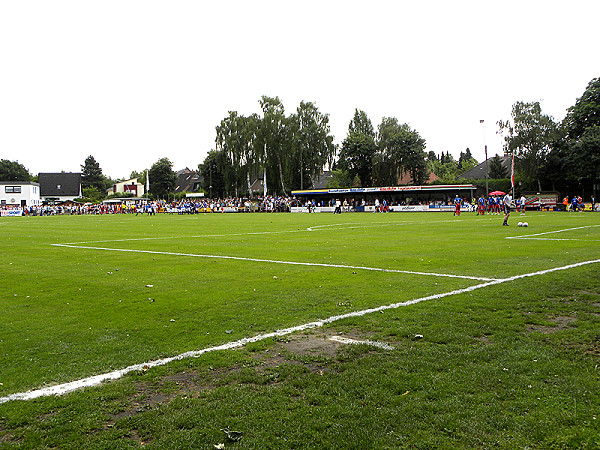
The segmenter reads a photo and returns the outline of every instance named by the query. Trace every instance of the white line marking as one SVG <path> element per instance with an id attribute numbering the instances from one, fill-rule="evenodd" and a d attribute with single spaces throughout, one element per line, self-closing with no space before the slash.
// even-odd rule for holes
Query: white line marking
<path id="1" fill-rule="evenodd" d="M 411 271 L 360 266 L 303 262 L 276 260 L 219 255 L 196 254 L 190 253 L 169 252 L 131 249 L 123 249 L 63 244 L 50 244 L 53 246 L 80 249 L 84 249 L 108 251 L 140 253 L 164 255 L 193 257 L 215 259 L 227 259 L 243 261 L 259 262 L 290 265 L 308 266 L 362 270 L 390 273 L 399 273 L 417 275 L 466 279 L 481 281 L 485 281 L 496 280 L 492 278 L 479 277 L 460 275 Z"/>
<path id="2" fill-rule="evenodd" d="M 332 227 L 338 227 L 338 229 L 351 229 L 368 228 L 386 226 L 401 226 L 417 224 L 421 224 L 421 222 L 409 221 L 405 222 L 378 222 L 362 225 L 351 223 L 325 224 L 327 225 L 316 225 L 306 229 L 309 231 L 315 231 L 315 229 L 320 229 Z M 447 219 L 433 222 L 429 224 L 445 223 L 454 222 L 459 222 L 459 219 Z"/>
<path id="3" fill-rule="evenodd" d="M 330 340 L 345 344 L 354 344 L 352 345 L 364 344 L 368 345 L 387 350 L 394 350 L 394 347 L 388 344 L 376 341 L 366 340 L 356 340 L 340 336 L 333 336 L 328 339 Z"/>
<path id="4" fill-rule="evenodd" d="M 588 226 L 584 226 L 565 229 L 556 230 L 554 231 L 544 232 L 532 234 L 519 236 L 514 236 L 506 237 L 506 239 L 534 239 L 531 237 L 536 236 L 538 236 L 558 233 L 570 231 L 582 229 L 589 228 L 599 227 L 600 225 L 590 225 Z M 547 239 L 550 240 L 550 238 Z"/>
<path id="5" fill-rule="evenodd" d="M 67 383 L 10 395 L 0 398 L 0 404 L 13 400 L 28 400 L 44 396 L 65 394 L 81 388 L 96 386 L 105 381 L 115 380 L 130 372 L 167 364 L 174 361 L 188 358 L 197 357 L 209 352 L 237 348 L 253 342 L 257 342 L 268 338 L 287 335 L 296 332 L 318 327 L 344 319 L 354 317 L 360 317 L 368 314 L 416 304 L 422 302 L 470 292 L 479 289 L 524 278 L 537 276 L 592 264 L 600 263 L 600 259 L 596 259 L 531 273 L 524 274 L 488 282 L 439 294 L 432 295 L 407 301 L 348 313 L 272 332 L 238 340 L 220 345 L 199 350 L 186 352 L 176 356 L 134 365 L 115 371 L 86 378 Z"/>
<path id="6" fill-rule="evenodd" d="M 403 226 L 417 223 L 419 222 L 401 222 L 393 223 L 381 222 L 375 224 L 363 225 L 345 224 L 341 223 L 337 224 L 319 225 L 313 226 L 305 229 L 255 232 L 216 234 L 212 234 L 185 236 L 166 236 L 156 237 L 130 238 L 73 242 L 63 243 L 66 245 L 73 245 L 99 243 L 116 242 L 141 241 L 177 239 L 191 239 L 215 237 L 244 236 L 280 234 L 289 233 L 296 233 L 308 231 L 315 231 L 315 229 L 320 229 L 324 227 L 339 227 L 339 229 L 343 229 L 366 228 L 371 227 L 399 225 Z M 436 222 L 454 222 L 457 220 L 445 220 Z"/>
<path id="7" fill-rule="evenodd" d="M 217 234 L 196 235 L 188 236 L 169 236 L 155 237 L 133 238 L 102 240 L 89 241 L 73 242 L 61 244 L 51 244 L 54 245 L 65 245 L 63 246 L 73 245 L 97 243 L 118 242 L 139 241 L 161 240 L 176 239 L 192 239 L 214 237 L 244 236 L 257 235 L 264 235 L 288 233 L 293 233 L 304 232 L 305 230 L 298 229 L 300 230 L 290 230 L 266 232 L 255 232 L 239 233 Z"/>
<path id="8" fill-rule="evenodd" d="M 523 238 L 515 237 L 507 237 L 507 239 L 521 239 L 530 240 L 551 241 L 579 241 L 592 242 L 596 242 L 600 241 L 600 240 L 596 239 L 587 239 L 565 238 L 547 238 L 539 237 L 541 238 L 533 237 L 521 237 Z"/>

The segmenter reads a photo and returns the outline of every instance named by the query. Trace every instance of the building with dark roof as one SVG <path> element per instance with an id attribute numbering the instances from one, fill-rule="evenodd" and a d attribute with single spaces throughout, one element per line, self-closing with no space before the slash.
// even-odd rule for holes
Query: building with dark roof
<path id="1" fill-rule="evenodd" d="M 177 172 L 177 179 L 176 184 L 175 193 L 197 192 L 201 190 L 202 180 L 201 175 L 197 172 L 187 168 Z"/>
<path id="2" fill-rule="evenodd" d="M 491 159 L 492 158 L 488 158 L 487 165 L 485 161 L 469 170 L 459 175 L 458 179 L 463 179 L 468 180 L 472 179 L 477 180 L 482 180 L 486 178 L 486 170 L 489 174 L 489 167 Z M 511 171 L 511 156 L 500 156 L 501 163 L 505 170 L 508 175 Z"/>
<path id="3" fill-rule="evenodd" d="M 325 189 L 330 181 L 332 179 L 333 175 L 331 171 L 324 171 L 321 173 L 316 175 L 316 176 L 313 183 L 312 189 Z"/>
<path id="4" fill-rule="evenodd" d="M 38 178 L 38 182 L 40 186 L 40 195 L 43 202 L 61 202 L 75 199 L 82 196 L 81 181 L 81 173 L 62 172 L 60 173 L 39 173 Z"/>

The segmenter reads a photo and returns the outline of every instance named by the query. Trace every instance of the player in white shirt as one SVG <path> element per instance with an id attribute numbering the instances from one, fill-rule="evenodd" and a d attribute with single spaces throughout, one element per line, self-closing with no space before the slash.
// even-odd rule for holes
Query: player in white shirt
<path id="1" fill-rule="evenodd" d="M 502 205 L 504 210 L 504 219 L 503 226 L 508 226 L 508 220 L 510 213 L 510 209 L 513 204 L 512 193 L 512 189 L 510 189 L 506 195 L 504 197 L 502 201 Z"/>

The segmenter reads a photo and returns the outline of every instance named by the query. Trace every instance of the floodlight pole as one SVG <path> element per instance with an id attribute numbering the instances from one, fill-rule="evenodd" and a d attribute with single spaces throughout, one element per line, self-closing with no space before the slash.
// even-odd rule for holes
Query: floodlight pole
<path id="1" fill-rule="evenodd" d="M 486 164 L 485 168 L 486 172 L 486 178 L 485 176 L 486 184 L 486 197 L 489 197 L 489 195 L 488 180 L 489 176 L 487 152 L 487 145 L 484 145 L 485 150 Z"/>

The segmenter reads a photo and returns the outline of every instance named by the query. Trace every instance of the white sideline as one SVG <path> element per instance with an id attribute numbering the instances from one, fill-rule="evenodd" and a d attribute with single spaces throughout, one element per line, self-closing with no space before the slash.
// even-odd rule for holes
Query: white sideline
<path id="1" fill-rule="evenodd" d="M 492 278 L 480 277 L 462 275 L 409 271 L 394 269 L 389 269 L 361 266 L 357 266 L 334 264 L 287 261 L 252 258 L 222 255 L 215 255 L 171 252 L 113 248 L 63 244 L 50 244 L 53 246 L 60 247 L 108 251 L 125 252 L 152 254 L 175 256 L 180 256 L 204 258 L 215 259 L 224 259 L 289 265 L 310 266 L 336 268 L 340 268 L 391 273 L 399 273 L 428 276 L 443 277 L 466 279 L 481 281 L 492 281 L 496 279 Z"/>
<path id="2" fill-rule="evenodd" d="M 209 352 L 237 348 L 252 342 L 257 342 L 268 338 L 286 335 L 299 331 L 318 327 L 344 319 L 354 317 L 360 317 L 371 313 L 394 309 L 427 301 L 465 293 L 486 287 L 522 279 L 570 269 L 586 265 L 600 263 L 600 259 L 596 259 L 530 273 L 518 275 L 507 278 L 494 280 L 465 288 L 419 298 L 403 302 L 347 313 L 268 333 L 246 338 L 216 346 L 194 351 L 186 352 L 176 356 L 134 365 L 115 371 L 86 378 L 67 383 L 9 395 L 5 397 L 0 397 L 0 404 L 13 400 L 29 400 L 44 396 L 67 394 L 81 388 L 96 386 L 103 382 L 117 379 L 130 372 L 167 364 L 174 361 L 193 357 L 197 357 Z"/>

